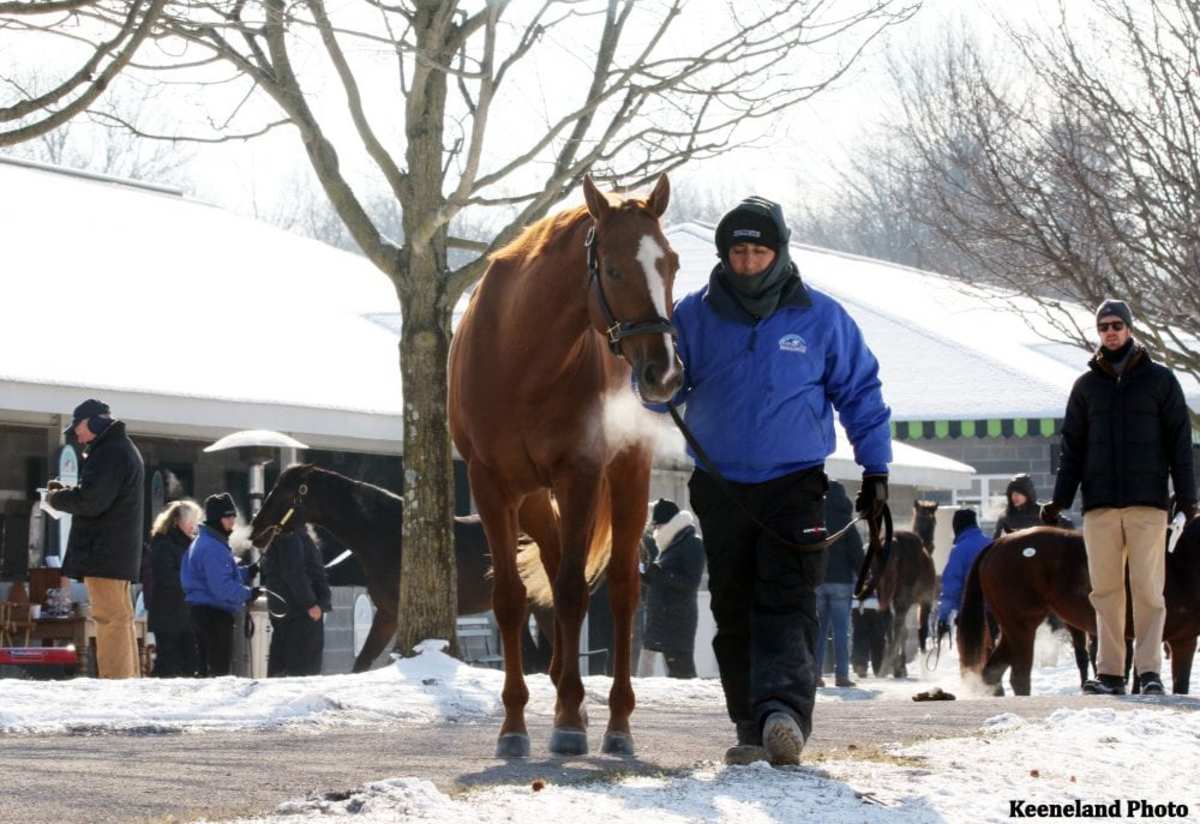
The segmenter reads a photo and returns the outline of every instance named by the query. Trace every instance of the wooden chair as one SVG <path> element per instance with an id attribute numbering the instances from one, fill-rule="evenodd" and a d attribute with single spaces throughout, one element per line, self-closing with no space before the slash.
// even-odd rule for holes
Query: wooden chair
<path id="1" fill-rule="evenodd" d="M 15 603 L 7 602 L 3 622 L 3 628 L 0 632 L 3 636 L 0 645 L 15 645 L 16 639 L 23 639 L 21 646 L 29 646 L 34 623 L 30 614 L 30 605 L 26 603 Z"/>

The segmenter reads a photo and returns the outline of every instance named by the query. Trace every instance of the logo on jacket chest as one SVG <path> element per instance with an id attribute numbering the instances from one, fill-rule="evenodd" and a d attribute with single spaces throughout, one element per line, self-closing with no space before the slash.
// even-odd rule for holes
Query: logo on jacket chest
<path id="1" fill-rule="evenodd" d="M 789 334 L 780 338 L 778 346 L 781 351 L 803 354 L 807 352 L 807 344 L 803 337 L 796 334 Z"/>

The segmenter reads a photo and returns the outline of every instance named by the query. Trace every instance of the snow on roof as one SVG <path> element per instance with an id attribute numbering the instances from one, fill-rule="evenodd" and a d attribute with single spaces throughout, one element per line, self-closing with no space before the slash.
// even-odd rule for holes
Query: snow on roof
<path id="1" fill-rule="evenodd" d="M 1000 293 L 967 287 L 943 276 L 877 260 L 793 243 L 790 251 L 806 284 L 837 299 L 855 319 L 879 361 L 885 396 L 897 420 L 966 419 L 1021 417 L 1061 417 L 1071 385 L 1085 367 L 1088 353 L 1078 348 L 1051 345 L 1015 313 L 1000 311 L 994 304 Z M 682 263 L 674 288 L 675 299 L 706 285 L 716 259 L 712 227 L 697 223 L 683 223 L 667 228 L 666 234 Z"/>
<path id="2" fill-rule="evenodd" d="M 0 161 L 0 223 L 4 236 L 5 299 L 0 305 L 0 382 L 73 387 L 328 411 L 348 410 L 393 416 L 402 410 L 395 336 L 361 316 L 397 304 L 389 279 L 363 258 L 181 196 Z M 235 428 L 253 428 L 254 420 L 221 422 Z"/>

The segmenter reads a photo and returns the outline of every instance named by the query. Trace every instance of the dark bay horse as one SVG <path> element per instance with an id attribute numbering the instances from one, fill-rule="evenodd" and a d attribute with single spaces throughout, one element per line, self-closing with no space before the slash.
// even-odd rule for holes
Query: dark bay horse
<path id="1" fill-rule="evenodd" d="M 642 413 L 631 392 L 631 376 L 643 398 L 654 402 L 670 399 L 683 381 L 670 330 L 673 278 L 679 264 L 658 223 L 669 201 L 669 183 L 663 175 L 648 198 L 618 200 L 601 193 L 587 177 L 583 186 L 586 205 L 540 220 L 493 257 L 453 338 L 449 358 L 449 415 L 452 438 L 468 469 L 468 478 L 494 560 L 493 608 L 501 628 L 506 675 L 502 698 L 506 710 L 496 750 L 501 757 L 527 757 L 530 747 L 524 713 L 529 694 L 522 675 L 520 633 L 525 620 L 527 593 L 516 559 L 518 528 L 535 540 L 554 596 L 555 632 L 551 677 L 558 691 L 549 751 L 560 754 L 584 754 L 588 746 L 578 654 L 581 627 L 588 601 L 587 570 L 605 561 L 614 623 L 614 679 L 609 698 L 610 718 L 601 749 L 606 753 L 633 754 L 629 719 L 634 706 L 630 667 L 631 628 L 638 595 L 638 545 L 646 518 L 653 441 L 635 427 Z"/>
<path id="2" fill-rule="evenodd" d="M 1095 614 L 1088 597 L 1091 589 L 1082 534 L 1054 527 L 1036 527 L 1000 537 L 977 557 L 966 582 L 959 617 L 958 642 L 962 670 L 980 672 L 986 685 L 998 685 L 1006 669 L 1012 667 L 1011 684 L 1016 695 L 1029 695 L 1035 633 L 1040 623 L 1052 613 L 1074 628 L 1095 635 Z M 1173 551 L 1167 555 L 1165 590 L 1167 614 L 1163 638 L 1170 648 L 1174 694 L 1186 694 L 1200 627 L 1200 518 L 1189 523 Z M 988 635 L 984 618 L 984 601 L 1000 626 L 999 641 L 988 655 Z M 1133 637 L 1132 601 L 1127 584 L 1126 635 Z"/>
<path id="3" fill-rule="evenodd" d="M 364 570 L 367 588 L 376 610 L 370 630 L 352 671 L 364 672 L 385 648 L 396 632 L 402 547 L 403 498 L 383 488 L 347 478 L 337 473 L 311 465 L 296 465 L 284 471 L 251 524 L 251 541 L 262 550 L 268 546 L 281 522 L 294 518 L 326 529 L 352 552 Z M 455 521 L 458 615 L 483 613 L 491 608 L 490 557 L 484 532 L 476 519 L 466 518 Z M 550 627 L 552 620 L 550 610 L 536 612 L 540 624 Z"/>
<path id="4" fill-rule="evenodd" d="M 891 617 L 884 661 L 890 661 L 894 677 L 901 678 L 907 676 L 906 647 L 908 637 L 907 618 L 911 608 L 917 606 L 919 627 L 918 633 L 920 650 L 924 651 L 928 637 L 928 625 L 937 588 L 937 576 L 932 556 L 937 504 L 925 501 L 915 501 L 911 531 L 900 530 L 894 533 L 892 547 L 885 566 L 879 574 L 878 593 L 881 611 L 890 613 Z"/>

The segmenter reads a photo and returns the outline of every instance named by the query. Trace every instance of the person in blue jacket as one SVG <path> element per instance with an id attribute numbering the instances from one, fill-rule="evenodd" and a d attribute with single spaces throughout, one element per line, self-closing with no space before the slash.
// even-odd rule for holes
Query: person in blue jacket
<path id="1" fill-rule="evenodd" d="M 674 308 L 673 322 L 685 378 L 675 402 L 686 403 L 685 420 L 714 465 L 699 462 L 689 482 L 690 501 L 705 537 L 712 611 L 718 628 L 713 643 L 729 715 L 736 727 L 737 744 L 726 753 L 727 764 L 767 759 L 776 764 L 795 764 L 811 731 L 817 674 L 813 665 L 818 631 L 816 592 L 825 565 L 822 551 L 797 550 L 795 544 L 819 544 L 826 536 L 823 501 L 828 486 L 823 464 L 836 447 L 833 411 L 837 411 L 864 472 L 856 510 L 877 516 L 886 502 L 888 465 L 891 460 L 890 410 L 883 400 L 877 362 L 855 322 L 836 300 L 805 285 L 789 256 L 787 228 L 780 205 L 752 196 L 724 216 L 716 230 L 717 263 L 706 287 L 682 298 Z M 730 500 L 712 473 L 724 476 L 742 505 Z"/>
<path id="2" fill-rule="evenodd" d="M 210 678 L 230 674 L 232 659 L 233 619 L 235 614 L 259 595 L 259 588 L 247 585 L 257 570 L 256 564 L 239 568 L 228 542 L 237 521 L 237 509 L 231 495 L 227 492 L 209 496 L 204 502 L 205 520 L 188 550 L 181 568 L 180 577 L 206 673 Z"/>
<path id="3" fill-rule="evenodd" d="M 941 589 L 938 611 L 938 640 L 948 633 L 953 614 L 957 613 L 961 602 L 963 587 L 972 565 L 979 554 L 991 541 L 978 526 L 976 514 L 972 509 L 964 508 L 955 512 L 952 521 L 954 543 L 942 574 Z"/>

